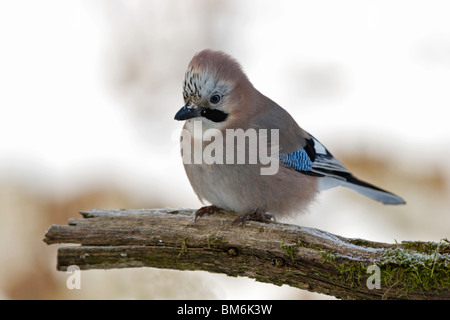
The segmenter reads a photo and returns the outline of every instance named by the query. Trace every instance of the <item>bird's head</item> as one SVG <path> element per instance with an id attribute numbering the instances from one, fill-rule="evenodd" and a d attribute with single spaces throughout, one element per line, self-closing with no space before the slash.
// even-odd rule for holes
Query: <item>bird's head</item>
<path id="1" fill-rule="evenodd" d="M 213 126 L 221 127 L 233 117 L 237 116 L 241 107 L 247 91 L 251 85 L 238 62 L 228 55 L 222 52 L 206 49 L 196 54 L 190 62 L 184 78 L 183 87 L 183 96 L 185 104 L 175 115 L 175 120 L 186 120 L 194 118 L 207 122 Z"/>

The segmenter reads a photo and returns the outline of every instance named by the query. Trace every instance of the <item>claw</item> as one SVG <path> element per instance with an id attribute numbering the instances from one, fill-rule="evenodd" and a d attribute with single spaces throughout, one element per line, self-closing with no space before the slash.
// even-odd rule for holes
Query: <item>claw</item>
<path id="1" fill-rule="evenodd" d="M 213 214 L 217 212 L 221 209 L 213 205 L 209 206 L 206 206 L 202 207 L 196 211 L 194 221 L 198 221 L 196 220 L 203 216 L 205 215 L 209 215 Z"/>
<path id="2" fill-rule="evenodd" d="M 269 221 L 273 219 L 273 221 L 276 221 L 275 217 L 271 214 L 258 210 L 255 211 L 249 214 L 240 216 L 236 218 L 233 222 L 233 225 L 237 224 L 241 224 L 245 222 L 246 221 L 256 221 L 263 222 L 269 220 Z"/>

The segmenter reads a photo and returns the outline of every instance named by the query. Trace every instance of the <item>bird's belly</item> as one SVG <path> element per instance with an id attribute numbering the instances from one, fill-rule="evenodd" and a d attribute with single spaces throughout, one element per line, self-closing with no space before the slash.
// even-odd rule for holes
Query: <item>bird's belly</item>
<path id="1" fill-rule="evenodd" d="M 279 216 L 305 210 L 307 206 L 314 198 L 317 192 L 317 178 L 299 173 L 291 169 L 280 166 L 279 171 L 273 175 L 260 175 L 260 165 L 238 164 L 231 165 L 225 164 L 206 165 L 185 165 L 186 172 L 193 188 L 201 200 L 205 200 L 218 207 L 241 214 L 246 214 L 259 210 L 269 212 Z"/>
<path id="2" fill-rule="evenodd" d="M 263 209 L 265 206 L 265 188 L 257 187 L 262 184 L 259 172 L 259 167 L 255 165 L 239 164 L 224 164 L 200 165 L 190 164 L 185 166 L 188 177 L 194 190 L 201 200 L 206 200 L 218 207 L 236 212 L 240 214 L 245 214 L 254 211 L 259 208 Z"/>

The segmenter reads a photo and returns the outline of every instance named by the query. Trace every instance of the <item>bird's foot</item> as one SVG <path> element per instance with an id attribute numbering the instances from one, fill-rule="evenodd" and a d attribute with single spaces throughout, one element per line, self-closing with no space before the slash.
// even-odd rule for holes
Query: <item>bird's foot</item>
<path id="1" fill-rule="evenodd" d="M 195 216 L 195 221 L 201 217 L 202 217 L 205 215 L 211 215 L 223 209 L 217 207 L 217 206 L 212 205 L 210 206 L 206 206 L 202 207 L 196 211 Z"/>
<path id="2" fill-rule="evenodd" d="M 276 221 L 275 217 L 271 214 L 270 214 L 263 211 L 257 210 L 253 212 L 248 214 L 237 217 L 233 222 L 233 224 L 241 224 L 247 221 L 255 221 L 264 222 L 270 220 Z"/>

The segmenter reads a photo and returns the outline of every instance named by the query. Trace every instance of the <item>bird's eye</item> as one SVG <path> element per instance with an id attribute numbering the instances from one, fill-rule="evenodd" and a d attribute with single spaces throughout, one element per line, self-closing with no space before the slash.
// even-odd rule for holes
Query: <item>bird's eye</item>
<path id="1" fill-rule="evenodd" d="M 221 99 L 221 95 L 217 94 L 213 94 L 210 98 L 210 103 L 215 104 L 219 103 Z"/>

